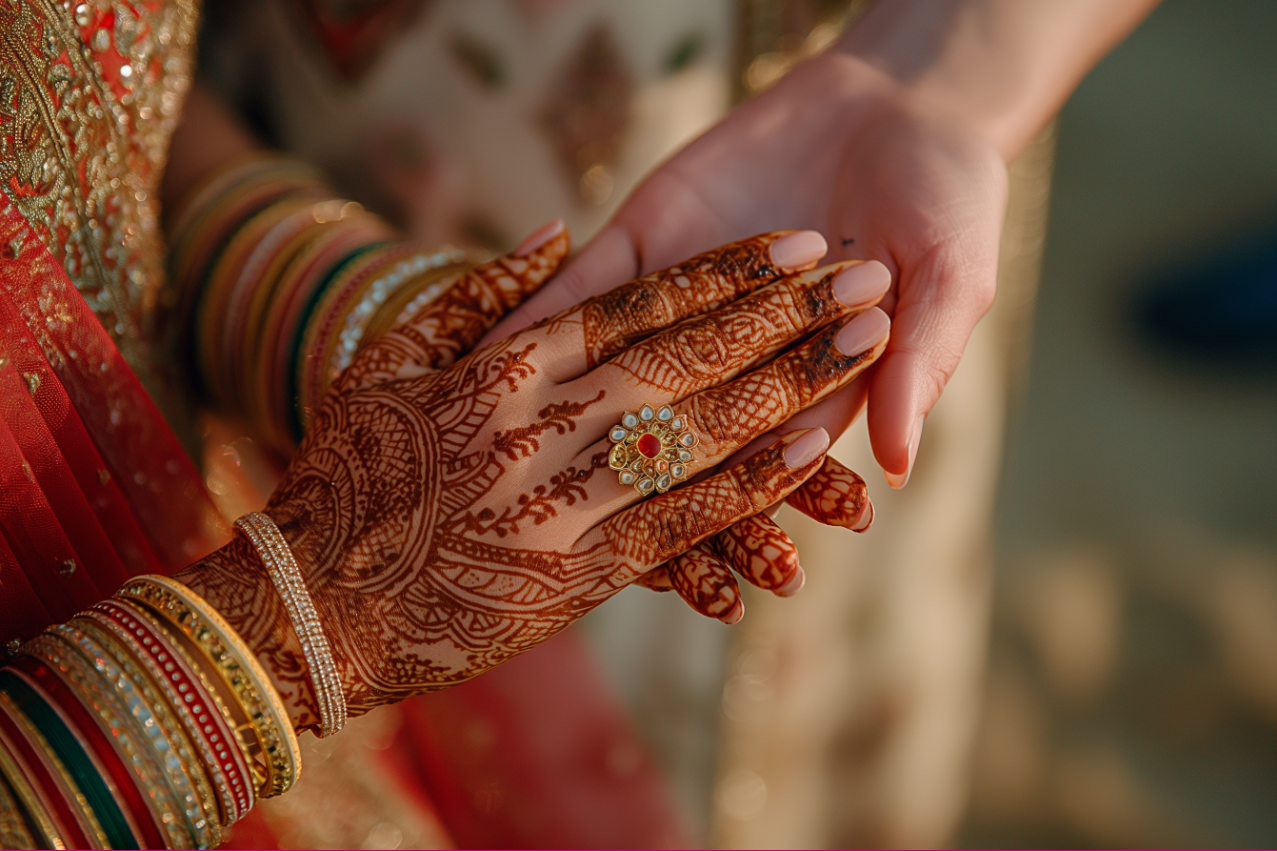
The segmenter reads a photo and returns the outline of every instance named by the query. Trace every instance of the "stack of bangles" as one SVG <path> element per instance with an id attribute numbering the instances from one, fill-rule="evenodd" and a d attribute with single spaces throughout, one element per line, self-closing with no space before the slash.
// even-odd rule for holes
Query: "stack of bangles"
<path id="1" fill-rule="evenodd" d="M 172 331 L 188 360 L 196 365 L 207 395 L 222 408 L 248 417 L 277 448 L 295 446 L 324 391 L 363 345 L 414 315 L 469 268 L 465 253 L 450 247 L 429 249 L 398 239 L 391 226 L 356 203 L 336 198 L 313 171 L 291 159 L 260 153 L 235 162 L 210 176 L 179 205 L 169 224 Z"/>
<path id="2" fill-rule="evenodd" d="M 0 846 L 8 848 L 211 848 L 219 845 L 223 829 L 243 817 L 258 799 L 282 794 L 295 783 L 301 768 L 297 738 L 282 702 L 253 652 L 216 611 L 188 588 L 164 576 L 133 578 L 115 595 L 27 642 L 0 672 Z M 265 515 L 252 513 L 235 524 L 253 544 L 283 600 L 308 664 L 308 674 L 320 708 L 322 736 L 337 732 L 345 720 L 345 705 L 329 646 L 299 570 L 275 524 Z"/>

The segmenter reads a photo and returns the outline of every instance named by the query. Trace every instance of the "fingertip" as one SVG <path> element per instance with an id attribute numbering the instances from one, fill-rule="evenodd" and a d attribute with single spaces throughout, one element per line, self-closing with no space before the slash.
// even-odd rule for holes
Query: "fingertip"
<path id="1" fill-rule="evenodd" d="M 824 428 L 817 427 L 800 432 L 796 432 L 785 438 L 786 444 L 784 451 L 784 458 L 786 465 L 793 469 L 797 469 L 807 466 L 825 454 L 830 444 L 830 437 Z"/>
<path id="2" fill-rule="evenodd" d="M 814 265 L 827 253 L 827 243 L 819 232 L 807 230 L 794 232 L 781 237 L 770 245 L 770 254 L 773 264 L 788 271 L 799 271 Z"/>
<path id="3" fill-rule="evenodd" d="M 512 256 L 519 258 L 527 257 L 543 247 L 562 234 L 566 234 L 566 224 L 562 218 L 557 218 L 540 227 L 531 234 L 512 252 Z"/>
<path id="4" fill-rule="evenodd" d="M 727 612 L 719 617 L 720 621 L 728 625 L 733 625 L 739 622 L 743 618 L 744 610 L 743 600 L 737 599 L 733 607 Z"/>
<path id="5" fill-rule="evenodd" d="M 850 527 L 853 532 L 860 533 L 866 532 L 870 527 L 874 518 L 874 509 L 872 501 L 866 500 L 865 506 L 862 510 L 860 518 Z"/>
<path id="6" fill-rule="evenodd" d="M 804 587 L 806 579 L 804 570 L 800 566 L 797 567 L 794 575 L 783 585 L 775 589 L 774 593 L 778 596 L 787 598 L 795 595 Z"/>

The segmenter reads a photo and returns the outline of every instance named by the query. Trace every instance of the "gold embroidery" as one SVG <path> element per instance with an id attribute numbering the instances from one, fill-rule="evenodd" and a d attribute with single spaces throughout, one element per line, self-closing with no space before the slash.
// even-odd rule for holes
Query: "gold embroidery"
<path id="1" fill-rule="evenodd" d="M 132 367 L 154 392 L 147 326 L 163 279 L 158 194 L 167 145 L 190 81 L 191 57 L 199 0 L 67 0 L 0 0 L 0 187 L 63 267 Z"/>

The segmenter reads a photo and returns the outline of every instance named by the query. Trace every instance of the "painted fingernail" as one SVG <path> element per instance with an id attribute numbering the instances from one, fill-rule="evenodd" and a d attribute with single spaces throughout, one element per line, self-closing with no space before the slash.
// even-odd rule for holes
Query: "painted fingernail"
<path id="1" fill-rule="evenodd" d="M 872 307 L 852 319 L 838 332 L 835 341 L 836 348 L 846 356 L 853 356 L 872 348 L 886 336 L 890 328 L 890 320 L 886 313 L 877 307 Z"/>
<path id="2" fill-rule="evenodd" d="M 815 428 L 807 431 L 799 436 L 786 446 L 784 453 L 784 458 L 787 466 L 794 469 L 805 467 L 825 453 L 829 446 L 829 434 L 822 428 Z"/>
<path id="3" fill-rule="evenodd" d="M 919 416 L 911 433 L 908 445 L 909 456 L 908 465 L 904 474 L 897 474 L 884 472 L 886 480 L 893 489 L 901 489 L 906 485 L 910 477 L 915 461 L 926 414 Z"/>
<path id="4" fill-rule="evenodd" d="M 742 601 L 738 599 L 732 609 L 719 618 L 721 621 L 729 625 L 737 623 L 742 619 L 744 612 L 744 606 Z"/>
<path id="5" fill-rule="evenodd" d="M 859 519 L 851 528 L 851 530 L 858 533 L 862 533 L 868 530 L 872 523 L 874 518 L 874 509 L 871 501 L 867 501 Z"/>
<path id="6" fill-rule="evenodd" d="M 890 285 L 891 279 L 890 273 L 885 265 L 877 261 L 868 261 L 851 267 L 843 271 L 833 280 L 833 292 L 836 299 L 845 306 L 853 306 L 872 300 L 886 292 Z"/>
<path id="7" fill-rule="evenodd" d="M 773 263 L 784 269 L 796 269 L 816 262 L 822 258 L 827 251 L 826 241 L 819 233 L 812 231 L 800 231 L 783 237 L 772 243 L 770 251 Z"/>
<path id="8" fill-rule="evenodd" d="M 794 576 L 786 583 L 775 590 L 775 594 L 782 597 L 791 597 L 797 594 L 805 585 L 805 572 L 799 566 Z"/>
<path id="9" fill-rule="evenodd" d="M 524 240 L 512 253 L 514 257 L 525 257 L 531 254 L 564 231 L 566 223 L 561 219 L 555 219 L 535 231 Z"/>

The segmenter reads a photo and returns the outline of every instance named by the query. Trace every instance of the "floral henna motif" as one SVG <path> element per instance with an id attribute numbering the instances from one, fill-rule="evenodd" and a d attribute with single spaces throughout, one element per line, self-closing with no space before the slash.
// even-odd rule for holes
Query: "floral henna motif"
<path id="1" fill-rule="evenodd" d="M 463 358 L 445 370 L 415 375 L 432 356 L 420 352 L 421 322 L 389 334 L 360 356 L 314 414 L 309 432 L 266 509 L 290 543 L 329 635 L 350 713 L 468 679 L 544 640 L 645 574 L 792 493 L 821 468 L 823 453 L 793 469 L 784 460 L 785 448 L 808 433 L 797 432 L 718 475 L 626 507 L 616 501 L 614 482 L 593 502 L 607 454 L 588 449 L 604 439 L 597 409 L 618 404 L 610 381 L 564 398 L 568 385 L 546 374 L 572 356 L 550 338 L 554 322 Z M 213 604 L 267 661 L 300 726 L 316 722 L 302 655 L 266 573 L 244 541 L 239 539 L 178 577 Z M 823 395 L 871 360 L 877 350 L 848 359 L 831 351 L 823 331 L 814 341 L 715 391 L 722 405 L 756 397 L 770 380 L 773 393 L 797 403 Z M 709 578 L 713 552 L 703 549 L 704 574 L 670 575 L 670 582 L 710 607 L 725 599 L 727 620 L 740 613 Z M 550 274 L 555 259 L 510 265 L 482 286 L 510 293 L 532 285 L 498 283 L 511 274 L 531 279 Z M 654 316 L 615 318 L 611 332 L 596 328 L 596 351 L 610 348 L 609 336 L 653 332 Z M 693 315 L 719 296 L 701 291 L 664 299 L 678 320 Z M 741 444 L 793 412 L 774 407 L 751 434 L 740 433 Z M 664 279 L 667 287 L 683 293 L 688 277 L 681 268 Z M 582 330 L 587 306 L 556 321 Z M 470 315 L 492 316 L 498 309 L 485 302 Z M 714 435 L 723 451 L 734 450 L 725 431 Z M 651 280 L 630 285 L 631 292 L 651 289 Z M 649 340 L 634 346 L 649 352 L 657 346 Z M 566 239 L 544 254 L 566 251 Z M 750 250 L 765 255 L 765 241 Z M 810 440 L 801 457 L 813 457 Z"/>

